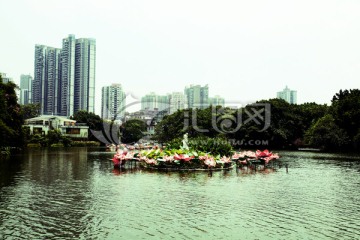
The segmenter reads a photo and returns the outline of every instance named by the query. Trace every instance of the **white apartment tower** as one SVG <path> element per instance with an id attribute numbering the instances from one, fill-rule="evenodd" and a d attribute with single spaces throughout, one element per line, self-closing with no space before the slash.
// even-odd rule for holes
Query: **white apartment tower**
<path id="1" fill-rule="evenodd" d="M 125 115 L 126 101 L 126 97 L 125 93 L 122 88 L 121 84 L 111 84 L 113 85 L 109 86 L 102 87 L 102 99 L 101 116 L 103 119 L 114 120 L 121 120 Z"/>

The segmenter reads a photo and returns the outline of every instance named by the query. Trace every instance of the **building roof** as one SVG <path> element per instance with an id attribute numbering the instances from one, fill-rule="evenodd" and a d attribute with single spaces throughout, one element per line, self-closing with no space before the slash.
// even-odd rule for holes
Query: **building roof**
<path id="1" fill-rule="evenodd" d="M 57 119 L 62 121 L 73 122 L 77 122 L 74 120 L 72 120 L 62 116 L 46 115 L 41 115 L 43 116 L 39 116 L 34 118 L 27 119 L 24 121 L 37 121 L 44 120 Z"/>

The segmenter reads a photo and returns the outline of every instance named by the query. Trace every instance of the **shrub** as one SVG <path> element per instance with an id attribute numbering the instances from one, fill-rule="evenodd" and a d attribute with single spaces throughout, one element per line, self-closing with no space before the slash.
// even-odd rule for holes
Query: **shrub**
<path id="1" fill-rule="evenodd" d="M 233 149 L 231 145 L 227 139 L 218 137 L 214 138 L 206 137 L 196 137 L 198 138 L 193 138 L 189 140 L 188 144 L 190 149 L 196 151 L 208 153 L 210 153 L 213 155 L 230 156 L 232 153 Z M 182 146 L 182 139 L 178 138 L 177 138 L 170 141 L 166 144 L 166 149 L 170 150 L 173 149 L 180 149 Z"/>

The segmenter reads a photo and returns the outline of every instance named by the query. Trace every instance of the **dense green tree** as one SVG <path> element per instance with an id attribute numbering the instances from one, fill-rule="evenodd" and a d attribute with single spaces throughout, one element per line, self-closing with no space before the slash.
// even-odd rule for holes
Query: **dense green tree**
<path id="1" fill-rule="evenodd" d="M 349 136 L 352 141 L 358 133 L 360 129 L 360 89 L 350 89 L 352 90 L 347 90 L 341 91 L 334 96 L 332 100 L 331 113 L 335 120 L 335 122 L 340 128 L 344 129 Z"/>
<path id="2" fill-rule="evenodd" d="M 131 119 L 127 121 L 121 126 L 121 141 L 124 143 L 132 143 L 136 142 L 145 136 L 146 128 L 146 124 L 144 121 L 137 119 Z"/>
<path id="3" fill-rule="evenodd" d="M 100 140 L 95 136 L 94 137 L 93 131 L 103 131 L 104 126 L 103 125 L 103 120 L 97 115 L 91 112 L 88 112 L 84 110 L 81 110 L 77 112 L 70 118 L 77 121 L 77 123 L 84 123 L 88 126 L 89 126 L 90 131 L 89 132 L 89 140 L 96 141 Z M 103 133 L 100 135 L 105 136 L 109 135 L 107 134 L 109 133 Z M 106 139 L 106 141 L 111 142 L 110 140 Z"/>
<path id="4" fill-rule="evenodd" d="M 246 144 L 256 141 L 263 142 L 267 145 L 261 146 L 257 145 L 253 147 L 264 147 L 287 148 L 293 146 L 298 138 L 302 135 L 301 116 L 297 111 L 297 106 L 293 104 L 290 104 L 281 99 L 271 99 L 269 100 L 263 100 L 256 103 L 260 106 L 249 105 L 238 111 L 241 111 L 243 125 L 241 127 L 237 132 L 227 135 L 231 138 L 235 138 L 238 142 L 240 141 Z M 270 121 L 268 126 L 266 129 L 266 121 Z M 254 117 L 256 112 L 261 113 L 256 117 Z M 263 106 L 267 105 L 271 107 L 267 109 Z M 241 147 L 252 147 L 252 146 L 247 145 Z"/>
<path id="5" fill-rule="evenodd" d="M 312 103 L 307 103 L 301 104 L 297 106 L 297 112 L 301 117 L 301 124 L 304 131 L 305 131 L 310 128 L 310 126 L 316 122 L 319 119 L 327 114 L 329 110 L 329 106 L 325 104 L 318 104 L 314 102 L 310 102 Z"/>
<path id="6" fill-rule="evenodd" d="M 167 115 L 156 125 L 155 130 L 155 135 L 154 137 L 157 141 L 162 142 L 167 142 L 175 138 L 179 138 L 182 137 L 185 132 L 184 129 L 185 110 L 179 110 L 171 115 Z M 185 118 L 189 119 L 189 115 Z"/>
<path id="7" fill-rule="evenodd" d="M 360 147 L 360 129 L 355 137 L 354 136 L 353 142 L 353 146 L 355 150 L 359 151 Z"/>
<path id="8" fill-rule="evenodd" d="M 337 126 L 333 117 L 329 114 L 328 114 L 316 121 L 307 131 L 305 137 L 306 140 L 311 146 L 323 149 L 324 150 L 331 151 L 343 149 L 347 147 L 350 143 L 349 138 L 346 132 L 338 126 Z"/>
<path id="9" fill-rule="evenodd" d="M 198 110 L 182 110 L 165 117 L 156 127 L 156 133 L 155 138 L 161 142 L 168 142 L 177 138 L 181 139 L 184 133 L 189 133 L 189 138 L 202 137 L 214 137 L 225 136 L 229 139 L 234 139 L 236 144 L 244 144 L 237 147 L 246 148 L 254 147 L 279 148 L 296 148 L 300 146 L 306 146 L 306 142 L 324 149 L 328 149 L 328 145 L 338 149 L 347 146 L 348 141 L 347 136 L 349 136 L 350 140 L 355 148 L 360 145 L 360 91 L 356 89 L 342 91 L 334 96 L 330 107 L 325 104 L 308 103 L 300 104 L 290 104 L 281 99 L 276 99 L 264 100 L 256 102 L 258 106 L 251 104 L 236 110 L 218 107 Z M 316 134 L 321 131 L 326 132 L 323 125 L 326 123 L 333 126 L 338 137 L 334 137 L 333 142 L 326 140 L 332 134 L 328 134 L 322 139 L 310 133 Z M 248 143 L 252 141 L 257 141 L 264 146 L 258 145 L 252 146 Z M 268 127 L 266 127 L 265 118 L 270 121 Z M 271 107 L 267 109 L 261 109 L 266 105 Z M 334 122 L 329 120 L 329 116 L 333 117 Z"/>
<path id="10" fill-rule="evenodd" d="M 77 112 L 70 118 L 77 121 L 77 123 L 86 123 L 87 127 L 88 125 L 90 129 L 95 130 L 101 130 L 103 122 L 100 116 L 95 114 L 96 113 L 88 112 L 85 110 L 81 110 Z"/>
<path id="11" fill-rule="evenodd" d="M 40 114 L 40 104 L 24 104 L 26 105 L 22 105 L 21 108 L 22 115 L 24 120 L 31 118 L 38 117 Z"/>
<path id="12" fill-rule="evenodd" d="M 23 144 L 22 137 L 22 131 L 21 127 L 23 123 L 23 118 L 21 112 L 20 106 L 17 102 L 17 98 L 15 90 L 18 87 L 12 82 L 7 83 L 3 83 L 0 75 L 0 146 L 13 146 L 11 147 L 20 146 Z"/>
<path id="13" fill-rule="evenodd" d="M 161 142 L 167 142 L 173 139 L 177 138 L 181 138 L 186 133 L 188 133 L 189 138 L 204 137 L 210 137 L 225 136 L 225 133 L 232 130 L 233 127 L 232 124 L 234 120 L 232 115 L 234 111 L 234 109 L 211 106 L 204 109 L 192 109 L 180 110 L 170 115 L 164 117 L 161 122 L 156 125 L 155 132 L 155 139 Z"/>

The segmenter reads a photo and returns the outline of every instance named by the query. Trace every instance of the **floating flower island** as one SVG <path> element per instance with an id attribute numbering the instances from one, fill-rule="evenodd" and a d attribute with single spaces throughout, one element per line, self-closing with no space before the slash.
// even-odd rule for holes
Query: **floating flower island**
<path id="1" fill-rule="evenodd" d="M 278 154 L 274 154 L 267 150 L 262 151 L 258 150 L 256 152 L 248 151 L 236 152 L 231 156 L 221 156 L 219 155 L 215 156 L 210 153 L 207 153 L 185 149 L 181 149 L 167 150 L 157 149 L 138 151 L 123 149 L 118 149 L 113 158 L 114 167 L 121 167 L 125 166 L 126 162 L 138 162 L 140 166 L 148 169 L 169 170 L 224 170 L 233 168 L 234 164 L 240 166 L 260 164 L 267 165 L 271 161 L 279 158 Z"/>
<path id="2" fill-rule="evenodd" d="M 268 165 L 270 161 L 279 159 L 280 157 L 277 153 L 273 153 L 266 149 L 267 150 L 262 151 L 258 150 L 254 152 L 251 151 L 247 151 L 237 152 L 233 154 L 232 159 L 234 161 L 236 161 L 237 165 L 241 165 L 239 166 L 246 165 L 261 164 Z"/>

